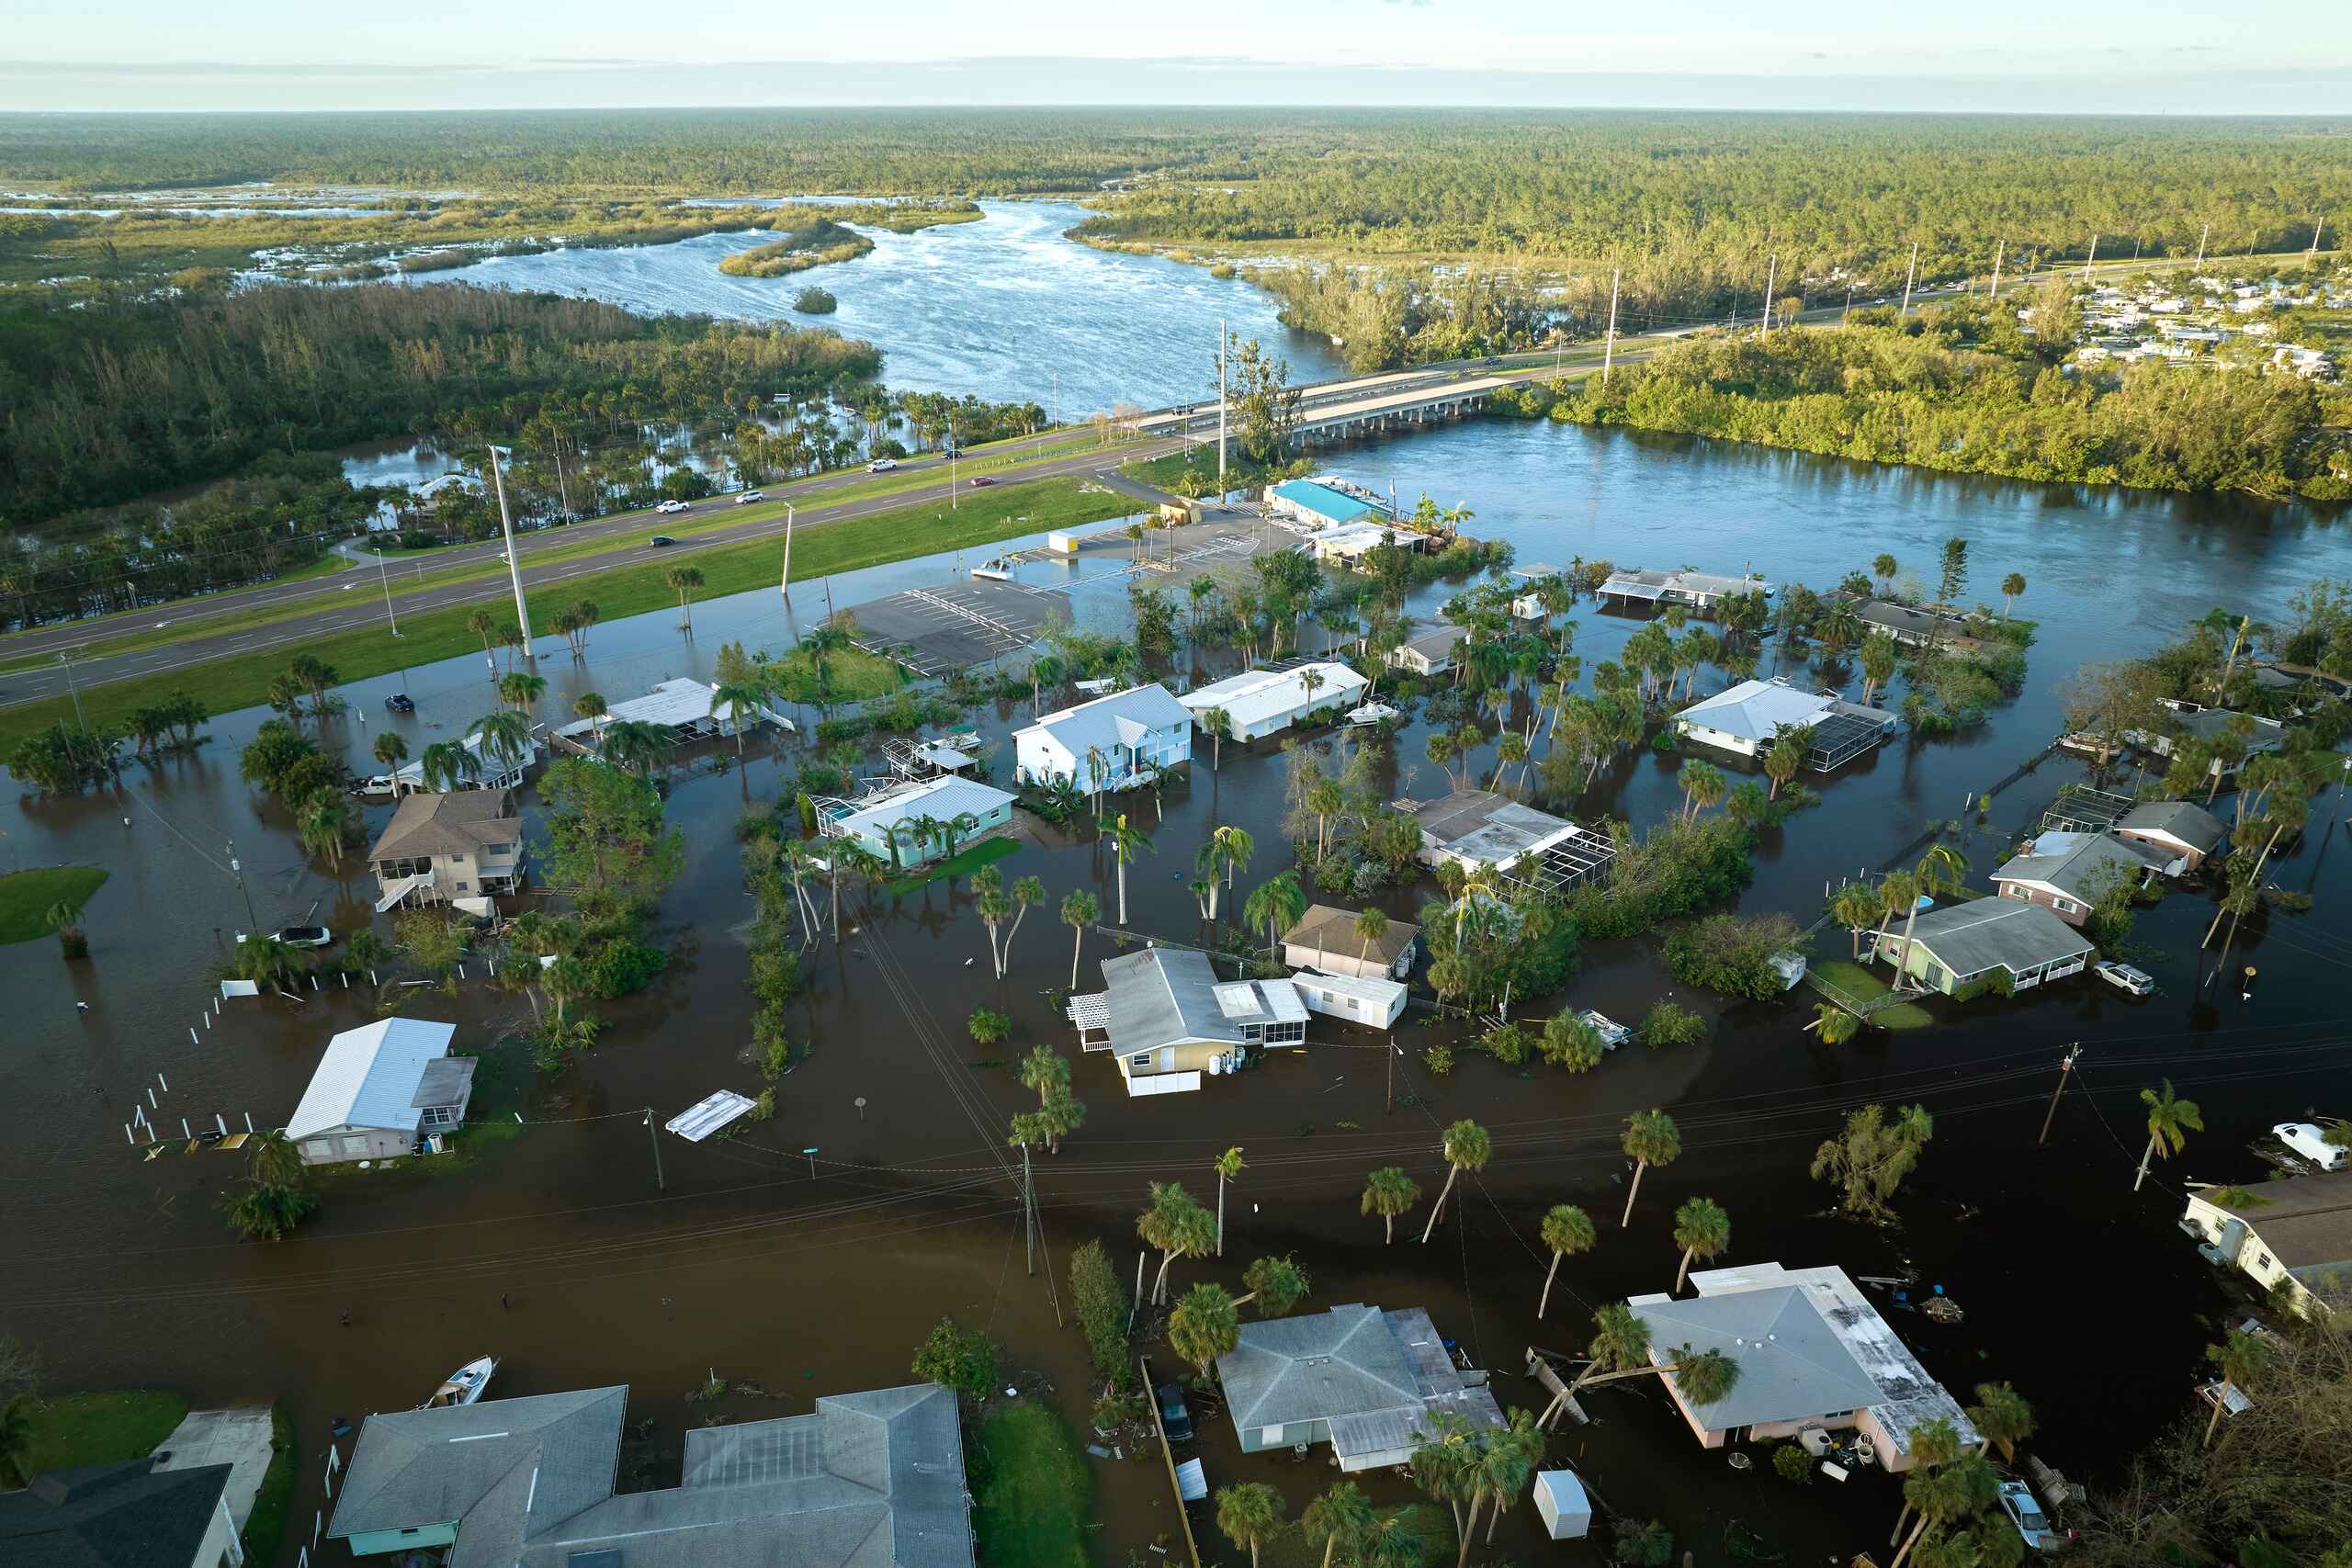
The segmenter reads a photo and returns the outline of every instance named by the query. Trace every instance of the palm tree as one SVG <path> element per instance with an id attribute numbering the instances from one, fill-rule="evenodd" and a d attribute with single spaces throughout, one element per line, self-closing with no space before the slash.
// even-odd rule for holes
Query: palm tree
<path id="1" fill-rule="evenodd" d="M 1940 1532 L 1994 1505 L 1998 1494 L 1999 1479 L 1981 1454 L 1968 1451 L 1946 1464 L 1928 1469 L 1915 1469 L 1905 1479 L 1904 1489 L 1906 1504 L 1918 1511 L 1919 1518 L 1889 1568 L 1901 1568 L 1931 1524 Z"/>
<path id="2" fill-rule="evenodd" d="M 1085 1106 L 1068 1092 L 1067 1088 L 1048 1093 L 1039 1114 L 1043 1117 L 1050 1153 L 1058 1154 L 1058 1142 L 1082 1125 L 1086 1115 Z"/>
<path id="3" fill-rule="evenodd" d="M 1393 1245 L 1394 1218 L 1408 1212 L 1418 1201 L 1420 1192 L 1419 1185 L 1400 1167 L 1389 1166 L 1370 1171 L 1361 1198 L 1360 1213 L 1378 1213 L 1384 1218 L 1385 1244 Z"/>
<path id="4" fill-rule="evenodd" d="M 479 778 L 481 771 L 481 758 L 472 748 L 458 742 L 443 741 L 428 744 L 421 757 L 422 782 L 428 791 L 446 792 L 465 785 Z"/>
<path id="5" fill-rule="evenodd" d="M 1211 1163 L 1218 1182 L 1217 1193 L 1216 1255 L 1222 1258 L 1226 1190 L 1227 1182 L 1238 1178 L 1246 1166 L 1240 1146 L 1231 1146 Z"/>
<path id="6" fill-rule="evenodd" d="M 1070 1082 L 1070 1070 L 1068 1063 L 1050 1045 L 1039 1044 L 1032 1049 L 1023 1059 L 1018 1070 L 1019 1082 L 1039 1094 L 1041 1106 L 1057 1091 L 1067 1091 Z"/>
<path id="7" fill-rule="evenodd" d="M 375 760 L 386 769 L 389 773 L 396 773 L 408 759 L 409 746 L 405 737 L 396 731 L 383 731 L 376 737 L 371 749 Z"/>
<path id="8" fill-rule="evenodd" d="M 690 603 L 693 593 L 704 586 L 705 578 L 699 568 L 689 565 L 671 567 L 665 574 L 664 580 L 668 587 L 678 595 L 682 615 L 681 627 L 692 634 Z"/>
<path id="9" fill-rule="evenodd" d="M 1005 936 L 1000 967 L 1000 977 L 1009 969 L 1011 951 L 1020 925 L 1030 908 L 1044 900 L 1045 891 L 1042 882 L 1038 877 L 1032 875 L 1018 879 L 1012 889 L 1014 907 L 1012 922 Z"/>
<path id="10" fill-rule="evenodd" d="M 512 672 L 501 678 L 497 684 L 501 701 L 516 709 L 529 709 L 545 692 L 548 684 L 546 678 L 529 672 Z"/>
<path id="11" fill-rule="evenodd" d="M 1363 942 L 1359 957 L 1360 969 L 1368 964 L 1369 947 L 1385 937 L 1389 922 L 1385 913 L 1376 907 L 1368 907 L 1357 916 L 1352 928 Z"/>
<path id="12" fill-rule="evenodd" d="M 1401 1510 L 1379 1520 L 1372 1529 L 1359 1558 L 1363 1568 L 1423 1568 L 1426 1549 L 1423 1540 L 1412 1527 L 1408 1514 Z"/>
<path id="13" fill-rule="evenodd" d="M 347 811 L 340 794 L 332 789 L 321 789 L 301 805 L 298 818 L 298 838 L 307 853 L 326 855 L 331 867 L 339 869 L 348 822 Z"/>
<path id="14" fill-rule="evenodd" d="M 717 717 L 723 707 L 734 728 L 740 757 L 743 754 L 745 732 L 756 716 L 761 700 L 765 694 L 762 686 L 754 681 L 718 682 L 712 688 L 709 710 L 710 716 Z"/>
<path id="15" fill-rule="evenodd" d="M 1677 778 L 1686 802 L 1682 817 L 1686 821 L 1694 819 L 1700 812 L 1721 802 L 1729 785 L 1721 771 L 1713 764 L 1702 760 L 1693 759 L 1685 762 Z"/>
<path id="16" fill-rule="evenodd" d="M 1097 818 L 1101 836 L 1111 843 L 1116 862 L 1119 924 L 1124 927 L 1127 920 L 1125 872 L 1128 862 L 1139 851 L 1150 851 L 1152 840 L 1137 829 L 1130 827 L 1125 814 L 1122 813 L 1114 818 Z"/>
<path id="17" fill-rule="evenodd" d="M 1286 1316 L 1312 1288 L 1307 1275 L 1288 1257 L 1263 1257 L 1254 1260 L 1243 1273 L 1247 1293 L 1234 1300 L 1235 1308 L 1255 1302 L 1259 1306 L 1261 1318 Z"/>
<path id="18" fill-rule="evenodd" d="M 508 708 L 485 716 L 475 723 L 469 745 L 477 747 L 483 755 L 498 761 L 510 771 L 529 756 L 532 749 L 532 724 L 528 715 L 517 709 Z"/>
<path id="19" fill-rule="evenodd" d="M 1544 1457 L 1545 1441 L 1530 1411 L 1515 1407 L 1508 1415 L 1506 1427 L 1487 1434 L 1486 1450 L 1476 1479 L 1482 1483 L 1491 1501 L 1486 1540 L 1490 1545 L 1500 1517 L 1525 1487 Z M 1458 1563 L 1466 1564 L 1467 1541 Z"/>
<path id="20" fill-rule="evenodd" d="M 1213 921 L 1217 918 L 1219 904 L 1218 886 L 1230 886 L 1238 873 L 1245 869 L 1254 851 L 1254 839 L 1245 829 L 1223 824 L 1215 829 L 1197 857 L 1197 865 L 1206 874 L 1211 885 L 1206 893 L 1206 918 Z"/>
<path id="21" fill-rule="evenodd" d="M 1932 1417 L 1912 1427 L 1909 1445 L 1916 1470 L 1924 1470 L 1948 1464 L 1959 1457 L 1963 1449 L 1957 1431 L 1948 1418 Z M 1914 1506 L 1913 1502 L 1906 1496 L 1888 1541 L 1890 1548 L 1901 1540 Z"/>
<path id="22" fill-rule="evenodd" d="M 1862 1021 L 1858 1016 L 1835 1003 L 1822 1002 L 1815 1005 L 1815 1020 L 1805 1029 L 1816 1032 L 1821 1042 L 1829 1045 L 1840 1044 L 1851 1039 L 1862 1028 Z"/>
<path id="23" fill-rule="evenodd" d="M 1337 1547 L 1344 1540 L 1350 1550 L 1351 1561 L 1362 1561 L 1363 1550 L 1378 1518 L 1354 1481 L 1340 1481 L 1309 1504 L 1301 1519 L 1308 1535 L 1323 1534 L 1327 1541 L 1322 1568 L 1330 1568 Z"/>
<path id="24" fill-rule="evenodd" d="M 1197 1258 L 1207 1256 L 1215 1243 L 1215 1220 L 1187 1193 L 1181 1183 L 1154 1183 L 1149 1185 L 1150 1205 L 1136 1218 L 1136 1234 L 1148 1245 L 1163 1252 L 1163 1261 L 1154 1280 L 1150 1299 L 1155 1303 L 1164 1299 L 1168 1273 L 1176 1257 Z"/>
<path id="25" fill-rule="evenodd" d="M 1221 771 L 1221 747 L 1223 739 L 1231 732 L 1232 723 L 1230 714 L 1221 706 L 1213 706 L 1201 713 L 1198 721 L 1200 728 L 1211 736 L 1213 740 L 1213 771 Z"/>
<path id="26" fill-rule="evenodd" d="M 1883 595 L 1891 592 L 1894 581 L 1900 568 L 1896 558 L 1890 553 L 1882 552 L 1875 557 L 1872 563 L 1872 570 L 1877 581 L 1879 593 Z"/>
<path id="27" fill-rule="evenodd" d="M 2005 600 L 2004 619 L 2009 618 L 2015 599 L 2027 590 L 2027 580 L 2023 574 L 2012 571 L 2004 578 L 1999 587 Z"/>
<path id="28" fill-rule="evenodd" d="M 2007 1461 L 2015 1461 L 2015 1445 L 2031 1435 L 2038 1425 L 2032 1407 L 2008 1382 L 1979 1383 L 1974 1389 L 1978 1403 L 1966 1408 L 1966 1414 L 1971 1423 L 1988 1442 L 1998 1446 Z"/>
<path id="29" fill-rule="evenodd" d="M 1263 925 L 1269 933 L 1269 958 L 1272 957 L 1277 948 L 1279 931 L 1295 926 L 1304 916 L 1307 901 L 1294 870 L 1285 870 L 1254 889 L 1244 905 L 1243 919 L 1250 926 Z"/>
<path id="30" fill-rule="evenodd" d="M 1539 1303 L 1538 1319 L 1542 1319 L 1548 1306 L 1548 1299 L 1562 1257 L 1589 1251 L 1596 1243 L 1596 1231 L 1587 1213 L 1576 1205 L 1556 1204 L 1547 1212 L 1541 1224 L 1541 1238 L 1552 1256 Z"/>
<path id="31" fill-rule="evenodd" d="M 1809 728 L 1801 727 L 1785 730 L 1778 736 L 1765 753 L 1762 764 L 1770 781 L 1768 799 L 1777 799 L 1779 790 L 1793 781 L 1804 765 L 1807 750 L 1806 743 L 1801 737 L 1810 736 Z"/>
<path id="32" fill-rule="evenodd" d="M 574 716 L 591 721 L 594 734 L 601 739 L 603 722 L 609 711 L 606 702 L 601 694 L 593 690 L 582 694 L 573 702 L 572 710 Z"/>
<path id="33" fill-rule="evenodd" d="M 2167 1157 L 2184 1147 L 2187 1131 L 2203 1132 L 2200 1111 L 2196 1102 L 2176 1098 L 2168 1078 L 2163 1079 L 2161 1092 L 2142 1089 L 2141 1100 L 2148 1108 L 2147 1125 L 2151 1134 L 2135 1178 L 2133 1191 L 2137 1191 L 2144 1181 L 2152 1157 Z"/>
<path id="34" fill-rule="evenodd" d="M 1660 1109 L 1638 1113 L 1627 1120 L 1621 1143 L 1623 1153 L 1636 1163 L 1620 1229 L 1629 1226 L 1631 1213 L 1642 1179 L 1647 1168 L 1670 1163 L 1681 1151 L 1679 1131 L 1670 1117 Z"/>
<path id="35" fill-rule="evenodd" d="M 469 633 L 481 638 L 484 647 L 486 663 L 495 670 L 493 650 L 497 644 L 499 624 L 490 609 L 479 607 L 469 612 L 465 618 L 464 625 Z"/>
<path id="36" fill-rule="evenodd" d="M 2260 1335 L 2235 1328 L 2229 1331 L 2223 1343 L 2207 1347 L 2206 1356 L 2218 1368 L 2226 1385 L 2244 1390 L 2251 1380 L 2260 1377 L 2267 1368 L 2270 1357 L 2269 1344 Z M 2225 1405 L 2225 1390 L 2216 1390 L 2212 1399 L 2213 1412 L 2204 1434 L 2203 1445 L 2210 1446 Z"/>
<path id="37" fill-rule="evenodd" d="M 1683 1251 L 1673 1292 L 1678 1293 L 1685 1282 L 1692 1260 L 1711 1260 L 1728 1247 L 1732 1225 L 1726 1212 L 1710 1198 L 1695 1197 L 1685 1201 L 1677 1211 L 1673 1236 Z"/>
<path id="38" fill-rule="evenodd" d="M 508 652 L 508 670 L 512 671 L 514 654 L 520 653 L 529 657 L 529 640 L 514 622 L 507 622 L 501 626 L 497 634 L 498 646 Z"/>
<path id="39" fill-rule="evenodd" d="M 1847 884 L 1831 901 L 1829 913 L 1834 920 L 1849 929 L 1851 955 L 1854 960 L 1860 961 L 1859 940 L 1860 931 L 1871 927 L 1882 913 L 1880 902 L 1874 891 L 1868 884 L 1858 881 Z"/>
<path id="40" fill-rule="evenodd" d="M 1073 929 L 1073 958 L 1070 985 L 1073 991 L 1077 986 L 1084 931 L 1100 919 L 1099 902 L 1091 892 L 1080 888 L 1067 895 L 1060 907 L 1060 919 Z"/>
<path id="41" fill-rule="evenodd" d="M 1194 1364 L 1203 1381 L 1207 1379 L 1212 1362 L 1233 1350 L 1238 1343 L 1238 1303 L 1222 1287 L 1211 1282 L 1201 1282 L 1189 1289 L 1171 1313 L 1168 1325 L 1169 1342 L 1177 1354 Z"/>
<path id="42" fill-rule="evenodd" d="M 1931 892 L 1942 884 L 1957 887 L 1965 878 L 1967 868 L 1965 858 L 1950 845 L 1939 843 L 1929 848 L 1921 859 L 1915 874 L 1917 885 Z M 1897 987 L 1908 976 L 1912 947 L 1912 935 L 1918 911 L 1917 891 L 1909 901 L 1898 962 Z"/>
<path id="43" fill-rule="evenodd" d="M 604 732 L 602 751 L 605 760 L 614 765 L 650 780 L 653 769 L 665 763 L 676 746 L 669 729 L 645 720 L 623 720 L 610 724 Z"/>
<path id="44" fill-rule="evenodd" d="M 1260 1545 L 1280 1529 L 1283 1509 L 1281 1496 L 1265 1483 L 1253 1482 L 1220 1488 L 1216 1495 L 1216 1511 L 1219 1529 L 1238 1545 L 1249 1549 L 1253 1568 L 1258 1564 Z"/>
<path id="45" fill-rule="evenodd" d="M 44 913 L 44 923 L 58 936 L 63 954 L 70 959 L 86 955 L 86 938 L 78 922 L 83 909 L 83 899 L 68 897 L 55 900 Z"/>
<path id="46" fill-rule="evenodd" d="M 1442 1148 L 1450 1168 L 1447 1180 L 1432 1208 L 1421 1241 L 1427 1243 L 1459 1173 L 1465 1168 L 1476 1171 L 1483 1168 L 1491 1155 L 1491 1143 L 1487 1132 L 1475 1121 L 1462 1119 L 1444 1129 Z"/>

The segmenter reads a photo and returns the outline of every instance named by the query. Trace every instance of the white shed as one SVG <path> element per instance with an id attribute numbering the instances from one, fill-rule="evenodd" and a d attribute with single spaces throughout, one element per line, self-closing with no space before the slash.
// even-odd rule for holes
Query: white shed
<path id="1" fill-rule="evenodd" d="M 1306 970 L 1291 976 L 1292 984 L 1307 1010 L 1373 1028 L 1384 1029 L 1393 1026 L 1405 1009 L 1407 987 L 1386 978 L 1329 975 Z"/>
<path id="2" fill-rule="evenodd" d="M 455 1024 L 394 1017 L 334 1035 L 285 1132 L 309 1166 L 357 1159 L 396 1157 L 409 1153 L 419 1134 L 453 1132 L 465 1119 L 476 1059 L 448 1055 Z"/>
<path id="3" fill-rule="evenodd" d="M 1546 1526 L 1550 1539 L 1557 1540 L 1582 1539 L 1588 1534 L 1592 1517 L 1589 1500 L 1576 1473 L 1566 1469 L 1537 1472 L 1533 1484 L 1533 1500 Z"/>

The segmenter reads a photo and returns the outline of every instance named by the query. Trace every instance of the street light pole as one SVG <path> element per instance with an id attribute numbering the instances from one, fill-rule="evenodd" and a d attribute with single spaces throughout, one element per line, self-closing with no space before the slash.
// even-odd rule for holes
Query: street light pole
<path id="1" fill-rule="evenodd" d="M 70 654 L 62 650 L 58 655 L 59 663 L 62 666 L 76 716 L 77 727 L 86 731 L 88 728 L 78 695 L 78 689 L 74 680 Z"/>
<path id="2" fill-rule="evenodd" d="M 1218 355 L 1218 462 L 1219 501 L 1221 506 L 1227 502 L 1227 365 L 1229 333 L 1227 319 L 1220 318 L 1220 339 Z"/>
<path id="3" fill-rule="evenodd" d="M 241 862 L 237 857 L 233 841 L 230 840 L 226 847 L 230 866 L 243 897 L 248 915 L 248 924 L 258 935 L 258 920 L 252 903 L 249 889 L 243 873 Z"/>
<path id="4" fill-rule="evenodd" d="M 510 579 L 526 660 L 535 658 L 531 649 L 532 628 L 522 582 L 508 504 L 504 491 L 498 450 L 494 445 L 488 447 L 499 506 Z"/>
<path id="5" fill-rule="evenodd" d="M 397 637 L 402 635 L 398 628 L 397 620 L 389 589 L 388 571 L 383 556 L 376 551 L 379 570 L 379 579 L 387 608 L 388 619 L 390 624 L 390 635 Z"/>
<path id="6" fill-rule="evenodd" d="M 793 503 L 786 502 L 787 519 L 785 536 L 780 592 L 786 603 L 789 601 L 789 573 L 792 536 L 795 514 Z"/>

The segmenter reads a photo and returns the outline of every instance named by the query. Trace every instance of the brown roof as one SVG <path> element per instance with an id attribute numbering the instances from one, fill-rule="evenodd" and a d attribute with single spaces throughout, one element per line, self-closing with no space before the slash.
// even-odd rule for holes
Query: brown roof
<path id="1" fill-rule="evenodd" d="M 1360 911 L 1317 904 L 1311 906 L 1300 921 L 1283 935 L 1284 943 L 1319 947 L 1351 957 L 1359 957 L 1366 951 L 1363 940 L 1353 929 Z M 1391 919 L 1382 937 L 1370 944 L 1370 952 L 1378 955 L 1385 964 L 1393 964 L 1413 942 L 1419 933 L 1418 925 Z"/>
<path id="2" fill-rule="evenodd" d="M 437 794 L 418 792 L 404 797 L 369 854 L 370 861 L 470 854 L 481 849 L 515 843 L 522 838 L 522 822 L 514 814 L 513 795 L 505 790 L 473 789 Z"/>
<path id="3" fill-rule="evenodd" d="M 2279 1263 L 2308 1283 L 2310 1276 L 2329 1269 L 2352 1274 L 2352 1170 L 2318 1173 L 2245 1187 L 2243 1191 L 2264 1201 L 2224 1207 L 2245 1223 Z"/>

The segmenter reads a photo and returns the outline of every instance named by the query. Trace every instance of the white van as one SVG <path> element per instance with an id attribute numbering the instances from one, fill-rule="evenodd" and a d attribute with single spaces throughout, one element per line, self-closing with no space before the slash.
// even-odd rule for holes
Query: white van
<path id="1" fill-rule="evenodd" d="M 2329 1144 L 2322 1128 L 2309 1122 L 2289 1122 L 2274 1125 L 2273 1132 L 2292 1153 L 2311 1161 L 2324 1170 L 2341 1169 L 2352 1156 L 2352 1149 Z"/>

